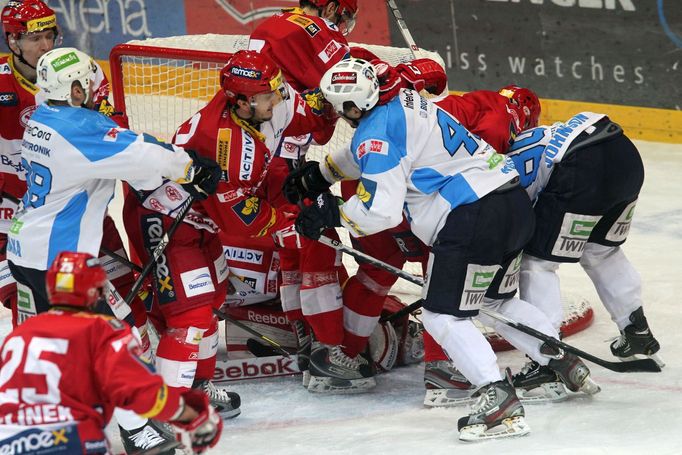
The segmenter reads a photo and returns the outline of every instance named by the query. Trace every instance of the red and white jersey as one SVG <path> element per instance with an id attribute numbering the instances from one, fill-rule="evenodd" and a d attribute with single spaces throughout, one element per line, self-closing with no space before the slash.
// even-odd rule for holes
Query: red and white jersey
<path id="1" fill-rule="evenodd" d="M 452 115 L 467 129 L 480 137 L 493 147 L 499 153 L 503 154 L 507 152 L 517 134 L 521 132 L 520 118 L 517 106 L 511 104 L 508 98 L 496 92 L 484 90 L 478 90 L 460 96 L 450 95 L 441 100 L 435 102 L 438 106 Z"/>
<path id="2" fill-rule="evenodd" d="M 29 119 L 39 104 L 46 100 L 44 93 L 33 83 L 20 74 L 14 66 L 12 56 L 0 57 L 0 172 L 3 176 L 0 180 L 0 190 L 16 199 L 20 199 L 26 191 L 25 170 L 21 164 L 21 145 L 24 132 Z M 17 207 L 18 203 L 10 198 L 5 197 L 0 204 L 0 232 L 4 233 L 8 232 L 10 221 Z M 109 83 L 101 68 L 97 64 L 95 101 L 98 103 L 109 96 Z"/>
<path id="3" fill-rule="evenodd" d="M 325 119 L 314 114 L 302 98 L 288 85 L 288 98 L 274 107 L 272 120 L 263 123 L 256 129 L 236 116 L 227 105 L 224 92 L 220 90 L 207 105 L 179 127 L 172 142 L 214 160 L 221 166 L 223 173 L 215 194 L 200 203 L 204 211 L 221 229 L 233 235 L 252 237 L 265 236 L 293 223 L 293 218 L 280 209 L 275 207 L 266 199 L 264 183 L 269 164 L 283 137 L 302 134 L 326 128 Z"/>
<path id="4" fill-rule="evenodd" d="M 349 54 L 350 50 L 346 39 L 336 25 L 323 18 L 307 15 L 299 8 L 284 9 L 283 11 L 262 22 L 250 35 L 249 49 L 264 53 L 273 59 L 282 70 L 286 79 L 298 92 L 318 87 L 322 76 L 326 71 Z"/>
<path id="5" fill-rule="evenodd" d="M 72 430 L 67 443 L 80 440 L 80 450 L 74 450 L 70 444 L 63 453 L 86 453 L 86 448 L 101 447 L 106 441 L 103 429 L 110 420 L 114 407 L 120 407 L 150 418 L 168 420 L 178 411 L 180 404 L 179 392 L 168 388 L 161 377 L 154 373 L 152 366 L 140 358 L 141 348 L 126 324 L 108 316 L 68 310 L 52 309 L 46 313 L 30 318 L 9 334 L 2 345 L 0 371 L 0 446 L 11 443 L 12 439 L 31 428 L 77 427 L 77 436 Z"/>

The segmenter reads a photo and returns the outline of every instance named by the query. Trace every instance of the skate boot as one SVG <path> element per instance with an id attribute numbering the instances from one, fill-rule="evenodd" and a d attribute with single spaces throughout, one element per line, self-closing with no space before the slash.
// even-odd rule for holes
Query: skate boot
<path id="1" fill-rule="evenodd" d="M 209 402 L 215 409 L 218 414 L 225 420 L 236 417 L 241 413 L 240 406 L 241 402 L 240 397 L 237 393 L 227 391 L 224 389 L 216 387 L 210 380 L 202 379 L 204 380 L 195 380 L 192 388 L 203 391 L 209 397 Z"/>
<path id="2" fill-rule="evenodd" d="M 545 342 L 540 348 L 541 353 L 551 358 L 547 366 L 554 371 L 568 389 L 573 392 L 582 392 L 591 395 L 598 393 L 602 389 L 591 379 L 589 368 L 576 356 L 561 349 L 553 347 Z"/>
<path id="3" fill-rule="evenodd" d="M 314 342 L 312 348 L 310 359 L 310 379 L 308 391 L 318 393 L 361 393 L 376 386 L 373 369 L 368 361 L 361 354 L 352 359 L 344 353 L 340 345 L 330 345 Z"/>
<path id="4" fill-rule="evenodd" d="M 507 369 L 503 380 L 491 383 L 475 391 L 472 397 L 478 397 L 478 401 L 472 406 L 470 415 L 460 418 L 458 422 L 459 439 L 463 441 L 478 441 L 488 439 L 501 438 L 526 435 L 531 430 L 526 423 L 524 409 L 516 395 L 509 369 Z"/>
<path id="5" fill-rule="evenodd" d="M 302 383 L 305 388 L 309 386 L 310 376 L 309 365 L 312 341 L 311 333 L 303 320 L 295 320 L 290 322 L 296 337 L 297 347 L 297 362 L 299 370 L 302 372 Z"/>
<path id="6" fill-rule="evenodd" d="M 652 359 L 661 367 L 666 365 L 657 353 L 660 349 L 659 343 L 654 337 L 650 330 L 645 316 L 644 316 L 642 307 L 640 307 L 629 315 L 629 319 L 631 323 L 622 330 L 620 335 L 610 346 L 612 354 L 624 361 L 638 359 L 637 355 L 642 355 Z"/>
<path id="7" fill-rule="evenodd" d="M 465 405 L 471 403 L 471 396 L 475 388 L 449 361 L 443 360 L 435 361 L 426 362 L 424 373 L 424 383 L 426 390 L 424 405 L 431 407 L 448 407 Z"/>
<path id="8" fill-rule="evenodd" d="M 512 380 L 520 401 L 525 404 L 536 404 L 550 402 L 557 402 L 562 401 L 568 398 L 567 392 L 556 372 L 547 366 L 540 365 L 537 361 L 531 360 L 524 366 L 520 372 L 513 376 Z"/>
<path id="9" fill-rule="evenodd" d="M 175 447 L 180 447 L 180 443 L 176 439 L 175 432 L 166 424 L 156 421 L 150 419 L 143 427 L 129 431 L 119 426 L 120 433 L 124 448 L 126 454 L 155 453 L 161 455 L 175 455 Z"/>

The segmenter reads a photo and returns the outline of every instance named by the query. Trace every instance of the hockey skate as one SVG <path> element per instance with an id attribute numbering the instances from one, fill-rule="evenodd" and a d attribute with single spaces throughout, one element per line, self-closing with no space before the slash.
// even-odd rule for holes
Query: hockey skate
<path id="1" fill-rule="evenodd" d="M 590 370 L 578 357 L 572 354 L 551 346 L 545 342 L 540 348 L 541 353 L 551 358 L 548 364 L 549 368 L 554 371 L 566 387 L 573 392 L 582 392 L 589 395 L 593 395 L 601 391 L 600 386 L 593 381 L 590 376 Z"/>
<path id="2" fill-rule="evenodd" d="M 311 333 L 306 326 L 305 322 L 301 320 L 295 320 L 290 322 L 296 338 L 297 348 L 297 362 L 299 370 L 302 372 L 302 381 L 303 387 L 307 388 L 310 381 L 310 374 L 309 367 L 312 341 L 311 337 Z"/>
<path id="3" fill-rule="evenodd" d="M 526 364 L 520 372 L 513 376 L 512 382 L 516 389 L 519 400 L 524 404 L 535 404 L 564 401 L 569 397 L 565 387 L 554 370 L 546 366 L 541 365 L 537 362 L 532 360 Z"/>
<path id="4" fill-rule="evenodd" d="M 631 323 L 622 330 L 620 336 L 616 338 L 610 346 L 612 354 L 623 361 L 636 360 L 638 355 L 648 357 L 654 360 L 660 367 L 664 367 L 665 363 L 657 353 L 660 349 L 659 343 L 654 337 L 650 330 L 645 316 L 644 316 L 642 307 L 640 307 L 629 315 L 629 319 Z"/>
<path id="5" fill-rule="evenodd" d="M 460 418 L 458 422 L 459 439 L 467 442 L 498 438 L 521 436 L 529 433 L 531 428 L 526 424 L 524 409 L 516 395 L 508 368 L 503 380 L 491 383 L 478 389 L 472 397 L 478 397 L 478 401 L 472 406 L 470 415 Z"/>
<path id="6" fill-rule="evenodd" d="M 221 416 L 223 420 L 231 419 L 238 416 L 241 411 L 240 406 L 241 402 L 240 397 L 237 393 L 227 391 L 221 388 L 216 387 L 211 381 L 203 379 L 205 380 L 196 380 L 191 388 L 203 391 L 208 396 L 210 404 L 214 407 L 217 413 Z"/>
<path id="7" fill-rule="evenodd" d="M 347 356 L 339 345 L 326 345 L 314 341 L 310 358 L 310 381 L 308 387 L 308 392 L 323 393 L 361 393 L 376 386 L 373 370 L 368 361 L 360 355 L 353 358 Z"/>
<path id="8" fill-rule="evenodd" d="M 121 437 L 126 454 L 152 453 L 162 455 L 175 455 L 175 448 L 180 448 L 180 443 L 176 440 L 175 433 L 168 425 L 154 420 L 150 420 L 143 427 L 129 431 L 119 426 Z"/>
<path id="9" fill-rule="evenodd" d="M 426 390 L 424 405 L 430 407 L 442 407 L 461 406 L 471 403 L 471 396 L 475 388 L 449 361 L 441 360 L 437 361 L 426 362 L 424 373 L 424 382 Z"/>

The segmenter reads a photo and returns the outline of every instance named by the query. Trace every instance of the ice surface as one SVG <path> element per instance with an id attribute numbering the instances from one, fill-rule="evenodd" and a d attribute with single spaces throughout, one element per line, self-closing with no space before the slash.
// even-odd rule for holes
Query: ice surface
<path id="1" fill-rule="evenodd" d="M 630 236 L 623 249 L 643 277 L 645 311 L 654 332 L 662 346 L 661 355 L 667 363 L 662 373 L 619 374 L 592 365 L 593 378 L 602 386 L 602 392 L 591 399 L 577 396 L 566 402 L 546 405 L 526 406 L 526 416 L 532 432 L 526 437 L 467 444 L 457 441 L 456 420 L 467 412 L 465 408 L 427 409 L 423 407 L 422 366 L 398 369 L 378 377 L 378 386 L 372 393 L 353 396 L 314 396 L 302 388 L 298 377 L 245 382 L 232 386 L 242 396 L 242 416 L 226 423 L 221 441 L 211 453 L 254 454 L 487 454 L 682 454 L 682 434 L 677 432 L 677 424 L 682 424 L 682 349 L 682 321 L 680 303 L 682 292 L 682 145 L 637 142 L 645 161 L 646 177 Z M 569 338 L 567 342 L 606 359 L 612 360 L 606 340 L 617 335 L 617 330 L 598 300 L 590 282 L 578 266 L 564 265 L 561 269 L 563 289 L 590 298 L 595 312 L 595 321 L 589 329 Z M 524 361 L 520 354 L 512 352 L 499 355 L 500 365 L 518 369 Z M 9 331 L 8 311 L 1 309 L 0 334 Z"/>

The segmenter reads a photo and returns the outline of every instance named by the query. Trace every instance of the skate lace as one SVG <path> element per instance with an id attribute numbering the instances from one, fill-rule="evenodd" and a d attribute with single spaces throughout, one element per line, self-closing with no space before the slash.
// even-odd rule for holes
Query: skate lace
<path id="1" fill-rule="evenodd" d="M 472 410 L 477 413 L 483 413 L 490 409 L 496 404 L 497 398 L 495 387 L 490 386 L 485 392 L 480 394 L 477 401 L 471 406 Z"/>
<path id="2" fill-rule="evenodd" d="M 535 361 L 530 361 L 525 364 L 522 368 L 520 372 L 521 375 L 524 376 L 528 375 L 530 372 L 538 368 L 539 364 Z"/>
<path id="3" fill-rule="evenodd" d="M 148 449 L 156 446 L 160 444 L 164 441 L 163 437 L 155 430 L 148 425 L 139 432 L 130 436 L 129 438 L 132 443 L 137 447 L 143 449 Z"/>
<path id="4" fill-rule="evenodd" d="M 334 364 L 345 367 L 351 369 L 358 369 L 360 366 L 359 356 L 352 358 L 346 355 L 343 351 L 340 346 L 333 346 L 330 350 L 330 359 Z"/>
<path id="5" fill-rule="evenodd" d="M 627 339 L 624 334 L 620 334 L 622 335 L 616 336 L 606 340 L 606 342 L 610 343 L 614 343 L 613 346 L 615 349 L 620 348 L 627 345 L 628 343 Z"/>
<path id="6" fill-rule="evenodd" d="M 207 381 L 204 386 L 204 390 L 209 397 L 211 399 L 216 401 L 231 402 L 230 396 L 227 391 L 221 388 L 216 387 L 214 384 L 209 381 Z"/>

